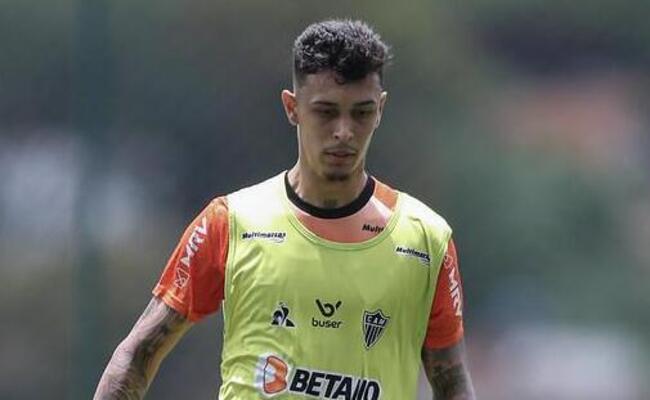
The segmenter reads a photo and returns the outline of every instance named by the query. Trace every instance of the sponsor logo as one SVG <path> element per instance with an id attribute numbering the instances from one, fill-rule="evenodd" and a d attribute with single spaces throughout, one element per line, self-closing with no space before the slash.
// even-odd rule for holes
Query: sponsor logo
<path id="1" fill-rule="evenodd" d="M 410 248 L 400 246 L 396 246 L 395 253 L 401 256 L 414 257 L 418 259 L 420 263 L 427 266 L 430 265 L 430 257 L 428 253 L 420 251 Z"/>
<path id="2" fill-rule="evenodd" d="M 312 326 L 320 328 L 329 328 L 338 329 L 344 322 L 340 320 L 331 320 L 328 318 L 331 318 L 342 304 L 342 301 L 338 300 L 335 304 L 328 303 L 324 303 L 319 299 L 314 300 L 322 316 L 326 317 L 327 319 L 323 320 L 312 317 Z"/>
<path id="3" fill-rule="evenodd" d="M 285 241 L 287 234 L 286 232 L 278 232 L 280 231 L 272 232 L 260 232 L 254 231 L 252 232 L 244 232 L 241 236 L 242 240 L 264 240 L 269 241 L 275 243 L 282 243 Z"/>
<path id="4" fill-rule="evenodd" d="M 365 223 L 362 227 L 362 231 L 368 231 L 374 233 L 378 233 L 382 232 L 385 228 L 381 226 L 366 224 Z"/>
<path id="5" fill-rule="evenodd" d="M 188 271 L 191 265 L 192 259 L 198 251 L 202 243 L 204 243 L 208 233 L 207 226 L 207 217 L 203 217 L 198 225 L 194 227 L 185 245 L 184 252 L 179 263 L 176 267 L 174 279 L 174 285 L 181 289 L 185 287 L 190 279 L 190 275 Z"/>
<path id="6" fill-rule="evenodd" d="M 290 310 L 286 304 L 282 302 L 280 302 L 277 307 L 273 314 L 271 324 L 272 326 L 276 326 L 292 328 L 296 326 L 294 323 L 289 317 Z"/>
<path id="7" fill-rule="evenodd" d="M 448 270 L 449 283 L 449 291 L 452 299 L 452 303 L 455 310 L 455 315 L 458 317 L 462 317 L 462 303 L 461 290 L 459 281 L 456 277 L 456 268 L 452 268 Z"/>
<path id="8" fill-rule="evenodd" d="M 448 253 L 444 255 L 443 264 L 444 268 L 448 269 L 453 268 L 454 264 L 454 257 L 448 254 Z"/>
<path id="9" fill-rule="evenodd" d="M 271 354 L 267 354 L 260 357 L 256 370 L 256 385 L 267 398 L 286 392 L 304 397 L 314 397 L 322 399 L 355 400 L 380 400 L 382 391 L 381 384 L 377 380 L 349 375 L 328 371 L 323 371 L 299 367 L 293 368 L 278 356 Z"/>
<path id="10" fill-rule="evenodd" d="M 187 272 L 183 269 L 179 267 L 175 270 L 175 274 L 174 285 L 181 289 L 185 287 L 187 284 L 189 280 L 190 276 L 188 272 Z"/>
<path id="11" fill-rule="evenodd" d="M 333 316 L 336 311 L 341 306 L 342 302 L 342 301 L 338 300 L 336 304 L 327 303 L 323 303 L 319 300 L 321 299 L 316 299 L 315 301 L 319 309 L 319 310 L 324 317 L 329 317 Z"/>
<path id="12" fill-rule="evenodd" d="M 373 312 L 364 311 L 362 321 L 363 336 L 366 349 L 370 349 L 373 345 L 377 343 L 382 336 L 390 319 L 391 318 L 387 316 L 379 309 Z"/>
<path id="13" fill-rule="evenodd" d="M 256 380 L 262 392 L 268 395 L 274 395 L 282 392 L 287 389 L 287 379 L 290 371 L 288 365 L 279 357 L 271 355 L 260 357 L 258 364 L 256 374 Z"/>
<path id="14" fill-rule="evenodd" d="M 198 250 L 200 245 L 204 242 L 207 235 L 207 218 L 203 217 L 200 224 L 195 227 L 186 244 L 184 256 L 180 260 L 182 264 L 189 268 L 191 263 L 191 260 L 194 256 Z"/>

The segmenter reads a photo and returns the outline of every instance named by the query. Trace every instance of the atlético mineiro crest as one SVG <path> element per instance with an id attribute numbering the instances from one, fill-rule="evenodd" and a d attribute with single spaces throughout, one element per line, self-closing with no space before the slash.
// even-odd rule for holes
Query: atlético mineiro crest
<path id="1" fill-rule="evenodd" d="M 362 323 L 364 342 L 366 349 L 370 349 L 382 336 L 391 317 L 386 316 L 379 308 L 377 311 L 372 312 L 364 311 Z"/>

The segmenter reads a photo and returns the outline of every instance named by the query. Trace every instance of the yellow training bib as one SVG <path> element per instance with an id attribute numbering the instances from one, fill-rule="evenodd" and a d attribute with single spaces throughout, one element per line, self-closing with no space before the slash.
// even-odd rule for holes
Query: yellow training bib
<path id="1" fill-rule="evenodd" d="M 423 204 L 401 192 L 395 210 L 385 229 L 370 240 L 359 243 L 336 243 L 319 238 L 302 226 L 291 210 L 284 189 L 283 174 L 228 196 L 230 235 L 229 252 L 226 273 L 224 311 L 224 340 L 221 369 L 223 382 L 219 397 L 223 400 L 241 400 L 266 398 L 289 399 L 315 398 L 351 400 L 399 400 L 416 398 L 421 349 L 425 336 L 439 269 L 452 231 L 443 219 Z"/>

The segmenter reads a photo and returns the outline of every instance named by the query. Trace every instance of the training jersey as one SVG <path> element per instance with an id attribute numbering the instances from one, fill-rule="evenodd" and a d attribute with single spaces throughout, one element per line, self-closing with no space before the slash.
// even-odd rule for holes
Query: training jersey
<path id="1" fill-rule="evenodd" d="M 462 295 L 456 256 L 449 228 L 442 218 L 413 198 L 370 177 L 358 200 L 341 209 L 325 211 L 302 202 L 289 186 L 284 173 L 264 182 L 212 201 L 189 227 L 172 255 L 154 292 L 168 305 L 194 322 L 218 310 L 223 302 L 224 328 L 221 399 L 253 399 L 276 395 L 280 398 L 318 397 L 344 399 L 415 398 L 420 348 L 442 348 L 456 343 L 462 336 Z"/>

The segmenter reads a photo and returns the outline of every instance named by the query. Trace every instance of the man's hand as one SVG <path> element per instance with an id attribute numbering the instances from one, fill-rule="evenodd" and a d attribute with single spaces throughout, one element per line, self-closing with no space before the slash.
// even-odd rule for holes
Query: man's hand
<path id="1" fill-rule="evenodd" d="M 121 399 L 142 399 L 155 375 L 162 360 L 192 325 L 187 319 L 170 308 L 155 296 L 149 304 L 127 337 L 118 345 L 101 378 L 94 396 L 94 400 Z"/>
<path id="2" fill-rule="evenodd" d="M 433 390 L 435 400 L 475 400 L 475 396 L 470 376 L 465 363 L 465 353 L 463 340 L 456 345 L 446 348 L 433 350 L 427 349 L 422 349 L 422 361 L 425 372 Z"/>

